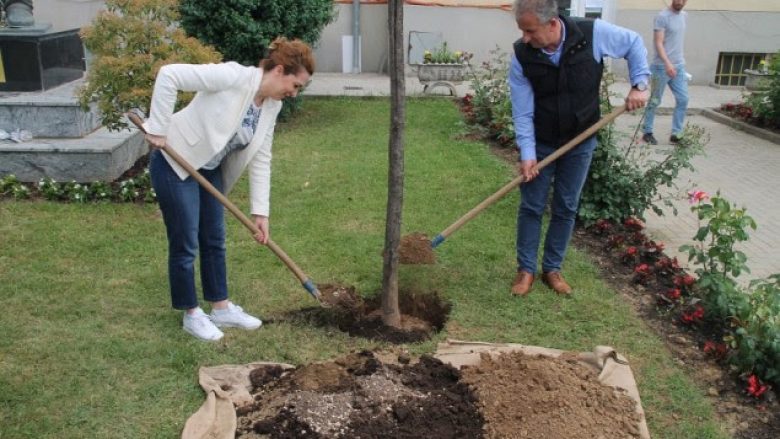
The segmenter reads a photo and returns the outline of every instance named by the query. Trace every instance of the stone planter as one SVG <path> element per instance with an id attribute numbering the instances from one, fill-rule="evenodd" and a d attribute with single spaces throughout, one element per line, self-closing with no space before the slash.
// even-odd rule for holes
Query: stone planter
<path id="1" fill-rule="evenodd" d="M 767 90 L 769 86 L 769 80 L 771 76 L 769 73 L 763 73 L 756 70 L 749 69 L 745 69 L 744 72 L 746 74 L 746 78 L 745 85 L 746 89 L 753 91 L 758 91 Z"/>
<path id="2" fill-rule="evenodd" d="M 465 79 L 467 64 L 420 64 L 417 73 L 421 83 L 430 82 L 459 82 Z"/>

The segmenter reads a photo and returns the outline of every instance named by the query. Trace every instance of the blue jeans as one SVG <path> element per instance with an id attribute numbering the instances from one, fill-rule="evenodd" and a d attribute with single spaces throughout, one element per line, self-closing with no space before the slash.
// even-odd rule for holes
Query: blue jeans
<path id="1" fill-rule="evenodd" d="M 684 64 L 675 65 L 677 73 L 675 78 L 669 78 L 665 70 L 664 65 L 659 65 L 653 64 L 651 67 L 652 77 L 651 81 L 652 87 L 650 100 L 646 109 L 643 130 L 644 133 L 652 133 L 654 124 L 655 112 L 661 101 L 667 84 L 668 84 L 675 98 L 675 107 L 672 122 L 672 134 L 676 136 L 680 136 L 683 130 L 683 125 L 689 100 L 688 89 L 688 83 Z"/>
<path id="2" fill-rule="evenodd" d="M 224 208 L 221 203 L 204 189 L 191 177 L 181 180 L 159 150 L 153 150 L 150 155 L 150 171 L 152 183 L 162 212 L 167 232 L 169 252 L 168 266 L 171 300 L 174 309 L 190 309 L 198 306 L 194 275 L 194 262 L 198 249 L 200 254 L 200 275 L 204 299 L 211 302 L 224 300 L 228 297 L 226 276 Z M 221 168 L 217 167 L 213 170 L 200 169 L 200 173 L 222 193 L 223 187 Z"/>
<path id="3" fill-rule="evenodd" d="M 517 253 L 518 270 L 536 273 L 538 248 L 540 241 L 542 219 L 550 188 L 553 184 L 553 195 L 551 207 L 551 216 L 545 241 L 542 265 L 543 272 L 560 271 L 573 230 L 580 197 L 598 139 L 593 136 L 542 169 L 536 178 L 520 186 L 521 201 L 518 213 L 516 249 Z M 537 160 L 541 161 L 556 150 L 552 147 L 536 143 Z"/>

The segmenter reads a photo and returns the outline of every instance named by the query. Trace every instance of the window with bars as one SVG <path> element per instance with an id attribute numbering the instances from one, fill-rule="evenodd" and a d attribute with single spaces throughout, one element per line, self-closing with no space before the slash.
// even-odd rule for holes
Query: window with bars
<path id="1" fill-rule="evenodd" d="M 715 80 L 716 85 L 731 86 L 744 86 L 746 80 L 745 69 L 757 69 L 761 60 L 766 59 L 768 54 L 764 53 L 736 53 L 720 52 L 719 57 Z"/>

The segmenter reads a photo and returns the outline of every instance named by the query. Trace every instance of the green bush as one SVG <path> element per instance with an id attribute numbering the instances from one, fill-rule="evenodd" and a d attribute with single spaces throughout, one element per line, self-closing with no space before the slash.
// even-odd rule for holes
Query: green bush
<path id="1" fill-rule="evenodd" d="M 91 25 L 84 28 L 81 33 L 84 44 L 94 56 L 87 73 L 88 81 L 79 93 L 82 106 L 86 108 L 95 100 L 101 113 L 103 123 L 109 130 L 118 130 L 128 127 L 122 115 L 136 107 L 148 113 L 155 78 L 160 66 L 172 63 L 200 63 L 219 62 L 221 57 L 218 52 L 185 35 L 184 31 L 178 27 L 178 4 L 176 0 L 106 0 L 106 9 L 96 17 Z M 192 94 L 179 94 L 178 109 L 192 98 Z"/>
<path id="2" fill-rule="evenodd" d="M 245 65 L 257 65 L 271 41 L 280 36 L 300 39 L 312 45 L 318 41 L 323 28 L 335 18 L 334 3 L 330 0 L 182 0 L 180 8 L 182 25 L 188 34 L 216 47 L 227 60 L 235 61 Z"/>
<path id="3" fill-rule="evenodd" d="M 766 279 L 757 280 L 751 283 L 750 291 L 742 291 L 728 296 L 729 309 L 731 313 L 728 318 L 729 323 L 732 328 L 729 335 L 724 338 L 733 350 L 730 360 L 740 371 L 746 374 L 756 374 L 761 380 L 772 382 L 776 387 L 780 385 L 780 274 L 775 274 Z"/>
<path id="4" fill-rule="evenodd" d="M 718 194 L 708 202 L 700 202 L 692 207 L 702 224 L 693 238 L 698 244 L 681 246 L 680 251 L 689 253 L 689 259 L 698 265 L 696 286 L 710 317 L 722 323 L 727 332 L 725 339 L 733 351 L 729 358 L 741 373 L 757 375 L 760 379 L 780 385 L 780 274 L 771 275 L 768 279 L 753 281 L 747 291 L 740 287 L 735 279 L 744 272 L 749 272 L 746 255 L 736 248 L 737 244 L 749 240 L 748 229 L 756 230 L 756 223 L 744 210 L 733 205 Z"/>
<path id="5" fill-rule="evenodd" d="M 770 76 L 766 81 L 768 88 L 766 91 L 756 91 L 746 95 L 744 99 L 746 105 L 753 109 L 752 116 L 756 118 L 761 122 L 776 126 L 780 126 L 780 51 L 771 58 L 767 66 L 767 70 Z"/>
<path id="6" fill-rule="evenodd" d="M 52 201 L 57 201 L 77 203 L 118 201 L 116 202 L 146 202 L 151 203 L 156 202 L 156 195 L 152 186 L 148 168 L 138 175 L 115 182 L 103 182 L 97 181 L 90 183 L 79 183 L 74 181 L 60 183 L 48 177 L 44 177 L 35 184 L 26 184 L 19 181 L 13 174 L 0 178 L 0 198 L 12 197 L 18 200 L 33 198 L 42 198 Z"/>
<path id="7" fill-rule="evenodd" d="M 748 240 L 747 228 L 756 229 L 756 223 L 744 210 L 737 208 L 718 194 L 708 202 L 703 202 L 706 196 L 691 208 L 697 215 L 700 225 L 694 238 L 697 244 L 680 246 L 680 251 L 688 253 L 690 261 L 699 266 L 695 271 L 698 276 L 697 286 L 702 290 L 704 301 L 709 311 L 720 319 L 726 319 L 735 314 L 735 308 L 741 308 L 740 299 L 742 295 L 735 279 L 744 272 L 749 272 L 746 262 L 747 256 L 736 248 L 739 243 Z"/>
<path id="8" fill-rule="evenodd" d="M 490 52 L 493 58 L 489 61 L 483 63 L 480 69 L 472 70 L 472 78 L 471 83 L 474 95 L 469 95 L 464 98 L 464 111 L 469 122 L 480 128 L 485 136 L 498 142 L 502 147 L 515 148 L 515 137 L 508 80 L 509 63 L 503 50 L 497 48 Z"/>
<path id="9" fill-rule="evenodd" d="M 701 154 L 708 138 L 703 129 L 693 125 L 686 126 L 679 146 L 672 145 L 667 151 L 657 147 L 652 149 L 632 144 L 625 148 L 617 145 L 615 127 L 611 125 L 598 132 L 598 146 L 594 153 L 587 181 L 583 189 L 578 216 L 585 224 L 591 224 L 600 219 L 604 219 L 619 222 L 628 217 L 644 218 L 645 211 L 650 208 L 659 215 L 663 214 L 663 206 L 671 207 L 676 215 L 669 196 L 659 195 L 659 188 L 666 187 L 680 191 L 675 181 L 681 169 L 693 170 L 690 160 L 695 156 Z M 609 89 L 612 79 L 610 75 L 605 75 L 602 90 L 602 114 L 607 114 L 613 110 L 609 100 Z"/>

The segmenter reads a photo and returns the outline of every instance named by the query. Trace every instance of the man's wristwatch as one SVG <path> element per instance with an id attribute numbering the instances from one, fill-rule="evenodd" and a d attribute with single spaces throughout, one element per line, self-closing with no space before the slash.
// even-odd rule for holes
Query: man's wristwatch
<path id="1" fill-rule="evenodd" d="M 646 91 L 648 87 L 648 83 L 643 81 L 632 85 L 632 89 L 635 89 L 639 91 Z"/>

